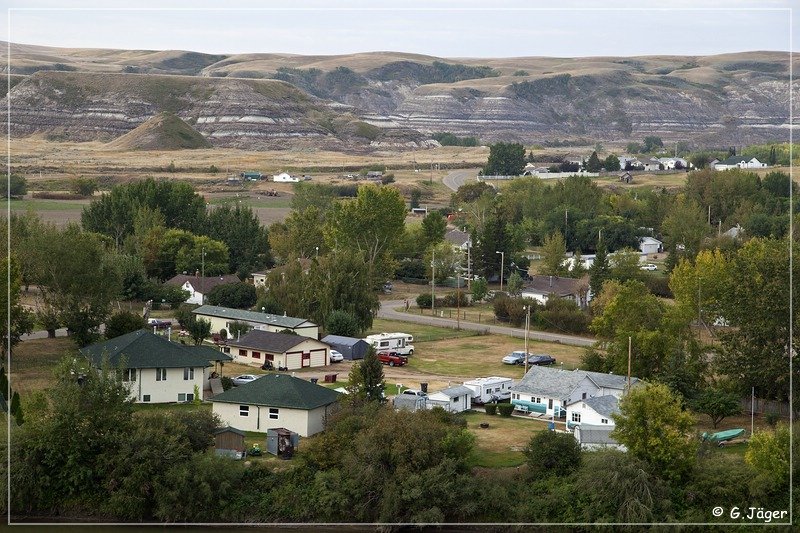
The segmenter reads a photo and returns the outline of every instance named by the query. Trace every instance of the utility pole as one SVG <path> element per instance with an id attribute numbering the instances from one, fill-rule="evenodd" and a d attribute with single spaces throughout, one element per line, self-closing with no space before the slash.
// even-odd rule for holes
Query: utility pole
<path id="1" fill-rule="evenodd" d="M 628 341 L 629 339 L 628 346 L 628 361 L 627 382 L 627 391 L 630 392 L 631 382 L 631 353 L 632 339 L 629 335 Z"/>
<path id="2" fill-rule="evenodd" d="M 472 278 L 471 269 L 471 242 L 468 241 L 467 245 L 468 263 L 468 281 L 467 279 L 468 290 L 471 291 L 471 282 Z"/>
<path id="3" fill-rule="evenodd" d="M 435 309 L 435 247 L 432 250 L 432 260 L 431 265 L 432 269 L 431 284 L 431 293 L 432 299 L 431 303 L 432 315 Z"/>
<path id="4" fill-rule="evenodd" d="M 711 213 L 711 207 L 709 204 L 708 209 L 708 225 L 710 225 Z"/>
<path id="5" fill-rule="evenodd" d="M 460 301 L 461 297 L 460 282 L 460 274 L 457 270 L 457 284 L 456 288 L 457 310 L 457 331 L 460 331 Z"/>
<path id="6" fill-rule="evenodd" d="M 204 258 L 205 254 L 204 245 L 201 249 L 201 277 L 204 278 Z M 201 304 L 204 304 L 205 292 L 203 292 L 201 296 Z"/>
<path id="7" fill-rule="evenodd" d="M 530 317 L 530 304 L 523 307 L 526 311 L 525 335 L 524 339 L 525 363 L 524 368 L 525 374 L 527 374 L 528 368 L 528 356 L 529 358 L 528 349 L 528 337 Z"/>
<path id="8" fill-rule="evenodd" d="M 503 286 L 504 266 L 504 252 L 502 251 L 496 251 L 496 254 L 501 254 L 501 261 L 500 282 L 500 292 L 504 291 L 503 290 Z"/>

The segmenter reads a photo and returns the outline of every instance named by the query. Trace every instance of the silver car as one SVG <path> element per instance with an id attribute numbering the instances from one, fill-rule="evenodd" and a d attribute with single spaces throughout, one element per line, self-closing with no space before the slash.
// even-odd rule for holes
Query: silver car
<path id="1" fill-rule="evenodd" d="M 253 382 L 261 376 L 256 375 L 244 374 L 233 378 L 232 382 L 236 386 L 244 385 Z"/>

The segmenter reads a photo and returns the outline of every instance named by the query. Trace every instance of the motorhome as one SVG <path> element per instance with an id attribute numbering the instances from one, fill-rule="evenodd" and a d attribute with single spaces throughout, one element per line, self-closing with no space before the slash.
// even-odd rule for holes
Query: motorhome
<path id="1" fill-rule="evenodd" d="M 472 403 L 477 404 L 482 404 L 500 401 L 510 399 L 511 394 L 510 390 L 513 385 L 513 380 L 510 378 L 493 376 L 491 377 L 483 377 L 464 382 L 463 385 L 473 391 Z"/>
<path id="2" fill-rule="evenodd" d="M 395 352 L 400 355 L 411 355 L 414 353 L 413 336 L 403 333 L 383 333 L 367 336 L 364 340 L 374 347 L 377 352 Z"/>

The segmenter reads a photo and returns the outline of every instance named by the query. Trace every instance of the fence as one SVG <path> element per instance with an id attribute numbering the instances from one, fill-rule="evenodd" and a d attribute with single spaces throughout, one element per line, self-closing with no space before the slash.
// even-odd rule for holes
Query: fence
<path id="1" fill-rule="evenodd" d="M 756 398 L 753 404 L 751 397 L 745 397 L 740 400 L 740 404 L 742 411 L 749 414 L 752 406 L 752 412 L 758 415 L 764 415 L 768 413 L 773 413 L 785 418 L 788 418 L 790 414 L 790 410 L 788 402 L 782 402 Z"/>

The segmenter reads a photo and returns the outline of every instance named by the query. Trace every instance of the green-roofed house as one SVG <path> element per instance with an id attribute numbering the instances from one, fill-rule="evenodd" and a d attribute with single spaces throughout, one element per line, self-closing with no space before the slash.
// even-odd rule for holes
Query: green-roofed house
<path id="1" fill-rule="evenodd" d="M 245 431 L 266 433 L 268 429 L 285 428 L 304 437 L 308 437 L 324 430 L 326 417 L 332 412 L 339 397 L 339 393 L 311 382 L 285 374 L 267 374 L 247 384 L 232 388 L 212 398 L 214 414 L 218 415 L 223 424 Z"/>
<path id="2" fill-rule="evenodd" d="M 181 345 L 170 341 L 147 330 L 138 330 L 109 340 L 93 344 L 80 350 L 95 368 L 100 368 L 105 356 L 111 369 L 122 368 L 122 379 L 129 387 L 131 398 L 138 403 L 160 403 L 186 402 L 194 400 L 195 386 L 201 391 L 210 388 L 208 382 L 209 367 L 215 362 L 230 360 L 229 356 L 212 348 Z"/>
<path id="3" fill-rule="evenodd" d="M 319 329 L 316 324 L 306 319 L 291 317 L 210 305 L 203 305 L 192 311 L 198 319 L 203 319 L 211 322 L 211 332 L 218 333 L 223 329 L 229 332 L 231 322 L 245 322 L 257 330 L 279 332 L 285 329 L 293 331 L 298 335 L 315 339 L 319 339 Z"/>

